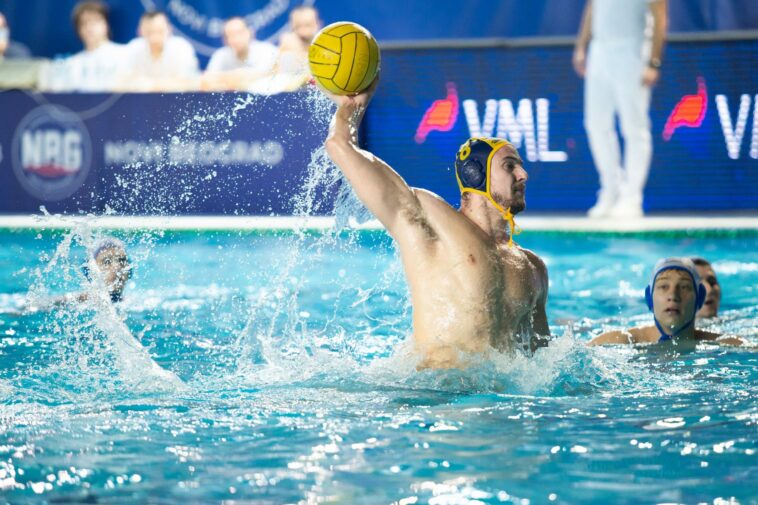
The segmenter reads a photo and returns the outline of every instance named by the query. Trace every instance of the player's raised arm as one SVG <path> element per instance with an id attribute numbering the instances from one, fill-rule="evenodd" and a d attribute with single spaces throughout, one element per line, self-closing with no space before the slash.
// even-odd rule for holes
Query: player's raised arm
<path id="1" fill-rule="evenodd" d="M 420 204 L 413 191 L 397 173 L 383 161 L 371 153 L 360 148 L 358 144 L 358 129 L 377 84 L 376 79 L 369 88 L 357 95 L 351 96 L 329 95 L 338 106 L 334 116 L 326 143 L 326 148 L 330 157 L 345 175 L 359 198 L 394 238 L 398 238 L 396 232 L 399 225 L 417 215 L 421 212 Z"/>

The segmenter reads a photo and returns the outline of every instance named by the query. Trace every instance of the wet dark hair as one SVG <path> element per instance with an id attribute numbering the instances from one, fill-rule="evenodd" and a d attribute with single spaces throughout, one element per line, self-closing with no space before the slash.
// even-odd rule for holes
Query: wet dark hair
<path id="1" fill-rule="evenodd" d="M 693 263 L 698 266 L 712 266 L 710 262 L 701 257 L 692 257 L 690 258 Z"/>
<path id="2" fill-rule="evenodd" d="M 81 20 L 81 18 L 85 12 L 93 12 L 101 15 L 109 26 L 108 31 L 110 37 L 109 12 L 109 7 L 103 2 L 96 0 L 86 0 L 77 3 L 72 12 L 72 22 L 77 33 L 78 33 Z"/>
<path id="3" fill-rule="evenodd" d="M 153 19 L 162 16 L 168 21 L 168 17 L 164 11 L 158 10 L 150 10 L 143 13 L 140 18 L 140 22 Z"/>
<path id="4" fill-rule="evenodd" d="M 307 11 L 309 10 L 314 12 L 317 18 L 317 19 L 321 20 L 320 19 L 319 11 L 312 5 L 300 5 L 291 9 L 290 14 L 290 18 L 293 13 L 303 11 Z"/>
<path id="5" fill-rule="evenodd" d="M 239 20 L 243 22 L 247 27 L 248 25 L 248 24 L 245 19 L 241 16 L 234 16 L 227 18 L 224 22 L 224 24 L 228 23 L 235 20 Z"/>
<path id="6" fill-rule="evenodd" d="M 227 26 L 230 22 L 238 20 L 242 22 L 247 29 L 252 33 L 254 33 L 254 31 L 245 19 L 241 16 L 234 16 L 225 20 L 223 24 L 223 28 L 222 32 L 225 38 L 226 34 L 226 28 Z"/>

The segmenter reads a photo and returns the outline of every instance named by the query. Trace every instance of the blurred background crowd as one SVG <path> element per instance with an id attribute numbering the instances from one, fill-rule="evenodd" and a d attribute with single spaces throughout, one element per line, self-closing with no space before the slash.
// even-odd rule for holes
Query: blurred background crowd
<path id="1" fill-rule="evenodd" d="M 27 88 L 51 92 L 136 92 L 237 90 L 265 94 L 295 90 L 308 81 L 307 56 L 308 45 L 322 25 L 317 9 L 306 4 L 290 10 L 289 29 L 273 42 L 257 40 L 256 34 L 243 17 L 232 17 L 225 20 L 220 28 L 224 45 L 213 53 L 205 68 L 201 68 L 198 57 L 191 43 L 174 32 L 168 17 L 164 12 L 155 10 L 143 12 L 135 31 L 138 36 L 123 45 L 112 40 L 109 7 L 99 0 L 85 0 L 76 4 L 71 14 L 72 27 L 84 47 L 80 52 L 51 59 L 35 58 L 27 46 L 13 40 L 13 28 L 0 11 L 0 88 Z"/>

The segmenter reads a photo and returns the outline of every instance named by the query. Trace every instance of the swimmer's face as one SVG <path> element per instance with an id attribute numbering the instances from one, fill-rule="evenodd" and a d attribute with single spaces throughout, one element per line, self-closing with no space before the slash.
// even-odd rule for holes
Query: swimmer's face
<path id="1" fill-rule="evenodd" d="M 490 177 L 490 191 L 496 202 L 506 208 L 510 207 L 513 214 L 523 211 L 526 205 L 525 200 L 525 191 L 528 175 L 523 166 L 523 162 L 516 149 L 510 145 L 506 145 L 498 150 L 494 155 L 491 162 Z"/>
<path id="2" fill-rule="evenodd" d="M 107 21 L 103 15 L 99 12 L 91 10 L 85 10 L 79 17 L 77 29 L 78 34 L 86 49 L 93 49 L 97 47 L 108 40 L 108 26 Z"/>
<path id="3" fill-rule="evenodd" d="M 224 25 L 224 40 L 227 45 L 238 54 L 243 54 L 247 52 L 252 38 L 252 32 L 241 18 L 233 18 Z"/>
<path id="4" fill-rule="evenodd" d="M 294 32 L 303 43 L 308 44 L 312 41 L 319 29 L 321 24 L 317 12 L 311 8 L 305 8 L 292 11 L 290 15 L 290 23 L 293 34 Z"/>
<path id="5" fill-rule="evenodd" d="M 110 292 L 120 295 L 123 291 L 127 281 L 131 278 L 131 266 L 125 251 L 120 247 L 108 247 L 100 252 L 96 258 L 96 262 L 104 281 Z"/>
<path id="6" fill-rule="evenodd" d="M 653 290 L 653 303 L 655 317 L 664 328 L 673 332 L 677 331 L 692 318 L 695 309 L 696 293 L 692 278 L 688 272 L 672 269 L 663 271 L 657 276 Z"/>
<path id="7" fill-rule="evenodd" d="M 697 317 L 716 317 L 720 308 L 721 296 L 721 288 L 713 268 L 709 265 L 696 265 L 696 267 L 706 291 L 705 303 L 697 313 Z"/>
<path id="8" fill-rule="evenodd" d="M 146 39 L 150 47 L 151 51 L 158 53 L 162 52 L 166 42 L 171 34 L 171 29 L 167 18 L 163 15 L 158 15 L 151 18 L 145 18 L 140 22 L 139 31 L 140 36 Z"/>

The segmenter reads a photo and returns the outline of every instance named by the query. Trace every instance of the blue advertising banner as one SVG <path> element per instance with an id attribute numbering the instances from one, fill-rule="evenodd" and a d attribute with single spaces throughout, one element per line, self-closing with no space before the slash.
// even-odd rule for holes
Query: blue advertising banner
<path id="1" fill-rule="evenodd" d="M 429 189 L 456 205 L 460 199 L 452 166 L 457 149 L 469 136 L 494 135 L 508 138 L 519 148 L 530 176 L 526 200 L 530 211 L 584 212 L 594 203 L 598 180 L 583 127 L 583 83 L 575 74 L 571 65 L 572 46 L 535 47 L 384 50 L 380 89 L 367 114 L 366 141 L 371 150 L 401 173 L 411 185 Z M 643 203 L 646 211 L 758 210 L 758 73 L 754 70 L 758 54 L 758 40 L 736 41 L 672 43 L 668 46 L 661 80 L 653 92 L 651 111 L 654 154 Z"/>
<path id="2" fill-rule="evenodd" d="M 225 18 L 242 15 L 256 31 L 258 38 L 276 42 L 280 33 L 287 28 L 289 11 L 300 5 L 312 5 L 318 9 L 325 23 L 348 20 L 365 25 L 380 42 L 403 40 L 470 38 L 557 36 L 572 36 L 576 34 L 585 0 L 466 0 L 445 0 L 408 2 L 404 0 L 361 1 L 321 0 L 239 0 L 232 2 L 210 0 L 103 0 L 110 6 L 112 35 L 115 41 L 125 43 L 135 37 L 139 18 L 145 10 L 158 9 L 166 12 L 177 32 L 191 41 L 204 65 L 214 49 L 221 46 L 221 24 Z M 78 0 L 28 0 L 22 1 L 0 0 L 0 12 L 5 13 L 10 25 L 12 38 L 29 46 L 36 56 L 50 57 L 74 53 L 82 48 L 70 22 L 72 10 Z M 679 32 L 758 29 L 758 3 L 753 0 L 669 0 L 669 31 Z"/>
<path id="3" fill-rule="evenodd" d="M 294 198 L 301 193 L 311 158 L 324 141 L 331 109 L 311 91 L 266 97 L 243 94 L 129 94 L 125 95 L 0 93 L 3 122 L 0 128 L 0 213 L 35 213 L 42 204 L 53 212 L 115 212 L 125 214 L 207 214 L 286 215 L 295 212 Z M 392 165 L 412 185 L 432 190 L 456 206 L 459 196 L 452 168 L 455 151 L 471 135 L 506 136 L 519 148 L 530 176 L 527 203 L 530 211 L 585 212 L 594 202 L 598 184 L 583 125 L 582 81 L 572 72 L 570 46 L 387 50 L 383 52 L 383 72 L 378 92 L 367 113 L 362 132 L 366 147 Z M 654 90 L 651 113 L 654 153 L 644 201 L 646 212 L 758 210 L 758 75 L 754 70 L 758 40 L 730 41 L 673 43 L 668 46 L 662 80 Z M 316 197 L 318 214 L 330 213 L 337 181 Z"/>
<path id="4" fill-rule="evenodd" d="M 121 214 L 222 214 L 289 215 L 295 210 L 295 200 L 305 181 L 312 153 L 322 145 L 327 132 L 328 112 L 307 92 L 265 97 L 233 94 L 101 95 L 41 95 L 15 91 L 0 93 L 0 108 L 3 112 L 3 124 L 0 128 L 0 213 L 32 213 L 44 206 L 51 212 L 113 212 Z M 335 194 L 318 195 L 327 207 Z"/>

